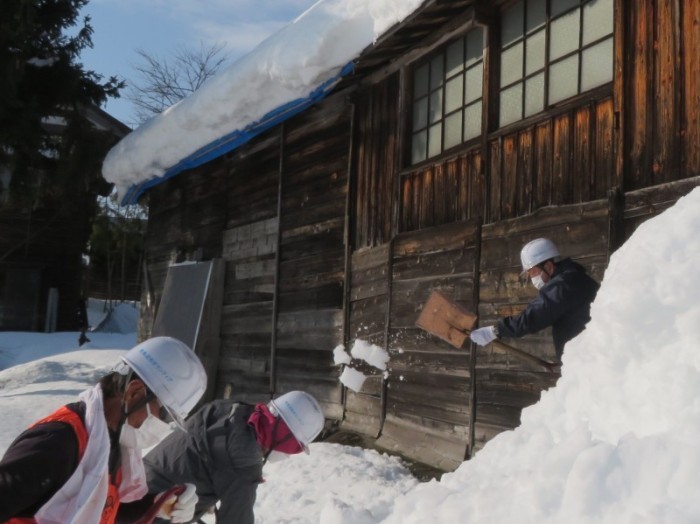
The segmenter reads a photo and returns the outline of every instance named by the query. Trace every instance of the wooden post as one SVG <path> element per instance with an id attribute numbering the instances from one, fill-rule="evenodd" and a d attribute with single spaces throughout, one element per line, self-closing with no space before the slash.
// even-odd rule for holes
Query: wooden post
<path id="1" fill-rule="evenodd" d="M 625 242 L 624 221 L 624 217 L 625 199 L 624 194 L 618 186 L 608 191 L 608 208 L 609 220 L 608 243 L 608 263 L 612 253 L 620 247 Z"/>
<path id="2" fill-rule="evenodd" d="M 469 367 L 470 392 L 469 403 L 469 430 L 467 446 L 465 454 L 465 460 L 472 458 L 474 453 L 476 413 L 476 364 L 477 346 L 472 342 L 470 342 Z M 481 244 L 481 240 L 482 224 L 479 222 L 475 236 L 475 251 L 473 271 L 473 302 L 476 311 L 479 311 L 479 294 L 480 288 L 479 284 Z"/>
<path id="3" fill-rule="evenodd" d="M 283 121 L 279 127 L 279 158 L 277 204 L 277 234 L 275 256 L 274 279 L 273 297 L 271 327 L 270 368 L 269 385 L 269 392 L 270 398 L 273 398 L 276 391 L 276 382 L 277 326 L 279 303 L 279 284 L 280 262 L 281 228 L 282 193 L 283 185 L 284 157 L 285 125 Z"/>
<path id="4" fill-rule="evenodd" d="M 353 214 L 351 210 L 355 199 L 355 188 L 353 170 L 354 139 L 356 112 L 356 105 L 354 101 L 350 101 L 350 126 L 347 171 L 347 187 L 345 209 L 344 231 L 343 235 L 344 247 L 344 263 L 343 300 L 342 304 L 343 314 L 343 330 L 342 335 L 343 345 L 347 348 L 349 341 L 351 293 L 351 258 L 354 246 L 353 240 L 354 236 L 351 228 Z M 341 403 L 343 410 L 343 420 L 345 417 L 346 393 L 346 388 L 341 386 Z"/>

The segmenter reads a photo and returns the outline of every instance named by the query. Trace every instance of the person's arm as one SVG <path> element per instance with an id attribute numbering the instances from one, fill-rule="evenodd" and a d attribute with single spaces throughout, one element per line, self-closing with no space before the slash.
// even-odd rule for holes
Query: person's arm
<path id="1" fill-rule="evenodd" d="M 235 523 L 240 524 L 254 524 L 255 519 L 253 509 L 256 498 L 256 492 L 261 479 L 257 473 L 259 468 L 246 468 L 239 470 L 230 470 L 219 473 L 214 480 L 220 499 L 220 504 L 217 514 L 217 524 Z"/>
<path id="2" fill-rule="evenodd" d="M 78 465 L 78 443 L 73 429 L 67 424 L 60 422 L 53 422 L 39 425 L 24 432 L 13 442 L 0 462 L 0 523 L 14 517 L 32 517 L 72 475 Z"/>
<path id="3" fill-rule="evenodd" d="M 506 317 L 498 321 L 496 325 L 499 337 L 516 338 L 529 334 L 535 333 L 551 326 L 571 308 L 572 304 L 567 294 L 567 286 L 565 282 L 557 281 L 544 288 L 526 307 L 519 315 Z"/>

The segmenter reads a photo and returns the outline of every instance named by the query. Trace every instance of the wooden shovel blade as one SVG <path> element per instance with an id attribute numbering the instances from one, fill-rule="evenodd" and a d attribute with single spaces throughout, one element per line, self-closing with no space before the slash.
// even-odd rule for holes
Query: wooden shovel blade
<path id="1" fill-rule="evenodd" d="M 464 342 L 475 325 L 477 320 L 476 316 L 438 291 L 433 291 L 426 302 L 416 322 L 417 326 L 447 342 L 457 348 L 461 348 Z"/>

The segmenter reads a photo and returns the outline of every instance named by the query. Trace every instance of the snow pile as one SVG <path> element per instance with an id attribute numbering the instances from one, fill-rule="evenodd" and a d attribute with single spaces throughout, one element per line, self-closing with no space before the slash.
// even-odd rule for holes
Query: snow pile
<path id="1" fill-rule="evenodd" d="M 307 97 L 316 88 L 337 75 L 343 67 L 355 58 L 381 34 L 419 7 L 423 0 L 321 0 L 294 21 L 261 43 L 258 47 L 207 82 L 195 93 L 149 121 L 123 139 L 109 153 L 103 165 L 103 178 L 116 184 L 121 196 L 129 186 L 164 174 L 167 169 L 212 142 L 259 120 L 268 113 L 291 101 Z"/>
<path id="2" fill-rule="evenodd" d="M 592 321 L 586 330 L 565 348 L 562 376 L 555 387 L 544 393 L 539 403 L 523 411 L 521 427 L 494 438 L 474 459 L 437 481 L 421 485 L 396 501 L 395 511 L 385 523 L 464 522 L 556 524 L 565 523 L 700 523 L 700 499 L 696 496 L 700 478 L 700 355 L 700 327 L 700 189 L 696 189 L 669 210 L 639 227 L 631 239 L 613 256 L 592 311 Z"/>
<path id="3" fill-rule="evenodd" d="M 97 332 L 112 333 L 136 333 L 140 311 L 138 303 L 125 302 L 118 304 L 112 308 L 102 320 L 93 330 Z"/>
<path id="4" fill-rule="evenodd" d="M 262 473 L 266 481 L 259 486 L 255 509 L 256 524 L 297 524 L 314 523 L 353 524 L 374 523 L 380 521 L 390 513 L 395 498 L 415 486 L 418 482 L 408 471 L 399 459 L 370 450 L 336 444 L 315 443 L 310 446 L 311 453 L 290 456 L 288 460 L 267 464 Z"/>

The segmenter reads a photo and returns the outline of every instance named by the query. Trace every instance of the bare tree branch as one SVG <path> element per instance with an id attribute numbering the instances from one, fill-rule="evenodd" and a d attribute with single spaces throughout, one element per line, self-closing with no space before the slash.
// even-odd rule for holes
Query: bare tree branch
<path id="1" fill-rule="evenodd" d="M 223 55 L 225 44 L 216 44 L 209 46 L 200 43 L 199 49 L 178 48 L 168 57 L 162 58 L 141 49 L 136 51 L 141 61 L 134 66 L 137 78 L 131 80 L 125 97 L 136 105 L 135 117 L 138 125 L 193 93 L 209 78 L 215 75 L 227 61 L 227 57 Z"/>

